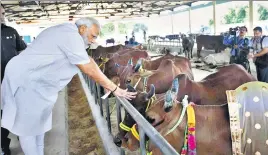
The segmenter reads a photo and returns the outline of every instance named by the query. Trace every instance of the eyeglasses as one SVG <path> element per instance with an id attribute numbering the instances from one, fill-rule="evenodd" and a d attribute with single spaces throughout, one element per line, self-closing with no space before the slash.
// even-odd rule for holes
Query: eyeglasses
<path id="1" fill-rule="evenodd" d="M 96 35 L 91 34 L 92 38 L 97 39 L 98 36 Z"/>

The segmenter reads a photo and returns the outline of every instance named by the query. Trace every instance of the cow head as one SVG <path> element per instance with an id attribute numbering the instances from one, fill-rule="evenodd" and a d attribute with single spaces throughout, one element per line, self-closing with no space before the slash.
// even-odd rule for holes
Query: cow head
<path id="1" fill-rule="evenodd" d="M 133 86 L 138 82 L 140 78 L 145 77 L 147 77 L 153 74 L 151 73 L 153 72 L 143 69 L 142 64 L 143 59 L 139 59 L 137 62 L 137 63 L 134 68 L 134 70 L 127 75 L 125 81 L 126 84 L 131 84 Z"/>
<path id="2" fill-rule="evenodd" d="M 147 92 L 138 92 L 136 96 L 136 98 L 132 99 L 130 102 L 144 117 L 145 113 L 145 112 L 149 105 L 148 105 L 150 100 L 155 94 L 155 89 L 154 85 L 152 85 L 150 86 L 150 90 L 147 94 Z M 122 146 L 126 146 L 126 144 L 128 140 L 126 136 L 125 136 L 127 132 L 123 130 L 119 130 L 119 132 L 115 138 L 114 137 L 114 142 L 117 146 L 121 147 Z M 124 121 L 123 119 L 123 124 L 131 128 L 136 122 L 135 121 L 130 114 L 126 111 Z M 135 88 L 129 85 L 127 85 L 127 90 L 131 92 L 136 92 Z"/>
<path id="3" fill-rule="evenodd" d="M 145 115 L 145 117 L 158 132 L 160 132 L 160 134 L 166 134 L 170 129 L 174 127 L 175 123 L 176 124 L 181 113 L 182 107 L 180 103 L 173 99 L 171 90 L 169 90 L 165 95 L 165 97 L 161 99 L 156 100 L 154 104 L 152 104 L 148 110 Z M 173 104 L 172 109 L 167 110 L 164 105 L 168 103 L 166 102 L 172 102 L 177 104 Z"/>

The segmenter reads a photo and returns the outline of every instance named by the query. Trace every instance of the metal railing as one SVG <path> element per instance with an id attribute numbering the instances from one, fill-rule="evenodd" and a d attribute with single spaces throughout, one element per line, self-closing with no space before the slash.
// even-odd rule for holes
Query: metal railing
<path id="1" fill-rule="evenodd" d="M 119 124 L 122 120 L 121 113 L 121 107 L 125 108 L 125 109 L 133 118 L 137 123 L 138 124 L 140 140 L 140 151 L 141 155 L 146 155 L 146 147 L 145 134 L 149 137 L 152 142 L 159 148 L 164 155 L 179 155 L 176 151 L 159 133 L 155 128 L 151 126 L 151 125 L 127 100 L 122 98 L 116 97 L 116 107 L 117 127 L 119 131 Z M 92 99 L 95 99 L 95 104 L 99 104 L 99 111 L 93 111 L 92 109 L 92 113 L 100 113 L 103 118 L 104 114 L 103 106 L 105 106 L 106 112 L 106 120 L 109 134 L 113 137 L 112 132 L 111 122 L 110 115 L 110 109 L 109 102 L 108 98 L 104 99 L 105 100 L 101 99 L 101 89 L 100 85 L 95 83 L 93 80 L 89 79 L 86 75 L 82 73 L 81 75 L 81 72 L 79 76 L 82 82 L 84 80 L 89 90 L 84 90 L 86 91 L 90 91 L 91 96 L 92 94 Z M 125 155 L 125 150 L 121 148 L 116 148 L 120 151 L 120 155 Z M 109 142 L 109 145 L 114 145 L 111 148 L 115 147 L 114 143 Z M 103 143 L 107 143 L 107 139 L 104 140 Z M 108 144 L 104 144 L 105 147 L 108 148 Z M 106 148 L 106 154 L 108 150 Z M 93 101 L 88 101 L 91 102 Z"/>

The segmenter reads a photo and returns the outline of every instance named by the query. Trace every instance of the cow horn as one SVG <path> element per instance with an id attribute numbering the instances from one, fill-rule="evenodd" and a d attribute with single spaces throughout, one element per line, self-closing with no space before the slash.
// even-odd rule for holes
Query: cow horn
<path id="1" fill-rule="evenodd" d="M 133 63 L 132 58 L 128 61 L 128 65 L 133 65 Z"/>
<path id="2" fill-rule="evenodd" d="M 179 85 L 178 78 L 175 78 L 172 83 L 172 87 L 171 90 L 172 92 L 177 94 L 179 89 Z"/>
<path id="3" fill-rule="evenodd" d="M 134 69 L 136 73 L 138 71 L 142 63 L 142 59 L 140 58 L 137 62 Z"/>
<path id="4" fill-rule="evenodd" d="M 170 90 L 169 89 L 165 96 L 164 111 L 166 112 L 170 112 L 170 110 L 171 110 L 173 105 L 171 104 L 173 104 L 172 101 L 172 95 Z"/>
<path id="5" fill-rule="evenodd" d="M 121 66 L 117 63 L 115 63 L 115 67 L 119 67 Z"/>
<path id="6" fill-rule="evenodd" d="M 153 95 L 154 97 L 155 91 L 155 87 L 152 83 L 150 86 L 150 90 L 147 95 L 146 98 L 147 99 L 149 100 Z"/>
<path id="7" fill-rule="evenodd" d="M 129 84 L 127 84 L 127 91 L 130 92 L 136 92 L 136 89 Z"/>
<path id="8" fill-rule="evenodd" d="M 141 66 L 142 65 L 137 63 L 134 69 L 135 72 L 138 72 L 141 67 Z"/>

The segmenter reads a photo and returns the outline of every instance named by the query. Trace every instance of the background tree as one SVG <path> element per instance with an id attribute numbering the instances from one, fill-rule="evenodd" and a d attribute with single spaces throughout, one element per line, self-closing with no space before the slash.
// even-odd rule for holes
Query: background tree
<path id="1" fill-rule="evenodd" d="M 103 25 L 101 29 L 101 33 L 100 36 L 104 36 L 109 35 L 113 33 L 114 33 L 115 29 L 115 27 L 113 23 L 108 23 L 104 25 Z"/>
<path id="2" fill-rule="evenodd" d="M 148 30 L 148 27 L 145 25 L 141 23 L 136 23 L 135 25 L 134 23 L 133 30 L 135 32 L 143 31 L 141 32 L 146 31 Z"/>
<path id="3" fill-rule="evenodd" d="M 128 26 L 127 24 L 123 23 L 118 23 L 118 29 L 120 34 L 127 34 Z"/>
<path id="4" fill-rule="evenodd" d="M 258 5 L 258 10 L 257 10 L 259 14 L 259 20 L 268 20 L 268 9 L 261 5 Z"/>
<path id="5" fill-rule="evenodd" d="M 236 9 L 232 8 L 230 8 L 228 14 L 227 13 L 224 17 L 224 19 L 223 23 L 226 24 L 244 23 L 246 18 L 247 18 L 247 11 L 246 11 L 248 8 L 248 6 L 242 6 L 244 7 L 240 7 Z"/>

